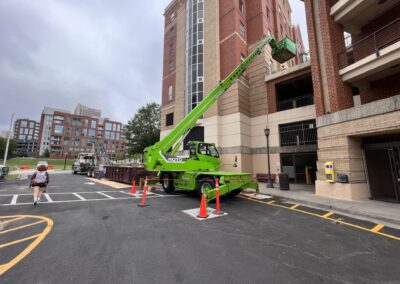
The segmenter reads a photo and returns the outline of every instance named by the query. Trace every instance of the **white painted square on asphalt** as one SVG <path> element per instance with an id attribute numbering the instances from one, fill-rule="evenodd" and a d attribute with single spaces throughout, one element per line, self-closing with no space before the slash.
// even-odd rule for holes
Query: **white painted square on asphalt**
<path id="1" fill-rule="evenodd" d="M 199 208 L 190 209 L 186 210 L 182 210 L 182 212 L 200 221 L 208 220 L 211 219 L 228 215 L 229 214 L 225 212 L 224 211 L 222 215 L 217 215 L 212 213 L 216 211 L 214 208 L 207 207 L 207 213 L 210 215 L 206 218 L 201 218 L 197 217 L 197 216 L 199 212 Z"/>

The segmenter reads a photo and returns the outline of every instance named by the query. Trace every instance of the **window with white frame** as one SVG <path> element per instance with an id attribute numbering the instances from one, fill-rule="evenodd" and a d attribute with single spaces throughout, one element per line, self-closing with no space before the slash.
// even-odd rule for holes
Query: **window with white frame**
<path id="1" fill-rule="evenodd" d="M 168 88 L 168 100 L 169 102 L 173 100 L 173 85 L 169 85 Z"/>
<path id="2" fill-rule="evenodd" d="M 240 33 L 243 37 L 245 34 L 245 27 L 243 23 L 241 21 L 240 24 Z"/>

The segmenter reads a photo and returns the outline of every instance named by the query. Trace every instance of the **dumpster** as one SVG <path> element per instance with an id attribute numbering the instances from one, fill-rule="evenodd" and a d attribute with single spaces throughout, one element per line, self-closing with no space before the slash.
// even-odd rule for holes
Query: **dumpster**
<path id="1" fill-rule="evenodd" d="M 105 177 L 107 179 L 119 182 L 130 184 L 135 180 L 138 184 L 140 180 L 140 179 L 144 179 L 146 176 L 150 179 L 153 179 L 157 177 L 157 172 L 149 171 L 147 171 L 144 167 L 136 166 L 106 166 Z"/>
<path id="2" fill-rule="evenodd" d="M 289 178 L 288 174 L 284 174 L 284 173 L 279 175 L 279 184 L 280 190 L 290 190 L 289 182 Z"/>

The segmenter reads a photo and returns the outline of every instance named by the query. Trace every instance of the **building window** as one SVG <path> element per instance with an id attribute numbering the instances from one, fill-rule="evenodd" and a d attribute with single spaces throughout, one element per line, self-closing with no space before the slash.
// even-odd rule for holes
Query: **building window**
<path id="1" fill-rule="evenodd" d="M 169 85 L 168 88 L 168 100 L 169 102 L 173 100 L 173 85 Z"/>
<path id="2" fill-rule="evenodd" d="M 170 113 L 166 115 L 166 126 L 170 126 L 174 124 L 173 119 L 174 121 L 174 113 Z"/>
<path id="3" fill-rule="evenodd" d="M 20 126 L 23 127 L 27 127 L 27 121 L 21 121 L 21 122 Z"/>
<path id="4" fill-rule="evenodd" d="M 171 40 L 174 38 L 174 27 L 171 27 L 170 31 L 169 29 L 169 36 Z"/>
<path id="5" fill-rule="evenodd" d="M 270 16 L 270 11 L 268 7 L 266 7 L 266 13 L 268 19 Z"/>
<path id="6" fill-rule="evenodd" d="M 280 143 L 281 146 L 300 145 L 313 144 L 317 144 L 317 130 L 315 120 L 310 120 L 308 121 L 304 121 L 287 124 L 279 125 Z"/>
<path id="7" fill-rule="evenodd" d="M 174 50 L 174 43 L 170 43 L 169 48 L 169 53 L 170 55 L 173 54 Z"/>
<path id="8" fill-rule="evenodd" d="M 204 30 L 203 17 L 204 5 L 203 1 L 199 1 L 186 0 L 186 22 L 191 24 L 186 25 L 186 44 L 187 50 L 185 60 L 186 71 L 185 90 L 185 113 L 188 113 L 197 106 L 197 104 L 203 100 L 203 84 L 204 68 L 203 64 Z"/>
<path id="9" fill-rule="evenodd" d="M 91 128 L 95 129 L 97 126 L 97 122 L 94 120 L 92 120 L 91 123 Z"/>
<path id="10" fill-rule="evenodd" d="M 57 125 L 59 124 L 55 125 L 54 132 L 56 134 L 62 134 L 63 132 L 63 127 L 64 129 L 63 125 Z"/>
<path id="11" fill-rule="evenodd" d="M 243 37 L 245 34 L 245 27 L 243 23 L 241 21 L 240 24 L 240 33 Z"/>
<path id="12" fill-rule="evenodd" d="M 174 69 L 174 63 L 171 59 L 171 61 L 169 61 L 168 68 L 169 72 L 172 72 Z"/>
<path id="13" fill-rule="evenodd" d="M 241 13 L 244 14 L 244 4 L 242 0 L 240 0 L 239 3 L 239 8 Z"/>
<path id="14" fill-rule="evenodd" d="M 174 21 L 176 16 L 175 12 L 172 12 L 170 16 L 170 22 L 173 22 Z"/>
<path id="15" fill-rule="evenodd" d="M 108 122 L 107 122 L 105 126 L 105 130 L 107 130 L 111 131 L 112 127 L 112 124 Z"/>

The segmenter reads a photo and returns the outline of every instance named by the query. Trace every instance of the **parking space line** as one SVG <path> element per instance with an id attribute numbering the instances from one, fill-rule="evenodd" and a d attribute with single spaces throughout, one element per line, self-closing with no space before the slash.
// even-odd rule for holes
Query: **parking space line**
<path id="1" fill-rule="evenodd" d="M 266 202 L 266 205 L 267 204 L 271 204 L 275 203 L 275 200 L 271 200 L 273 201 Z M 260 201 L 261 203 L 265 203 L 265 202 Z"/>
<path id="2" fill-rule="evenodd" d="M 321 216 L 322 218 L 326 218 L 334 214 L 335 214 L 335 212 L 329 211 L 329 212 Z"/>
<path id="3" fill-rule="evenodd" d="M 82 197 L 82 196 L 77 193 L 73 193 L 73 195 L 74 195 L 78 198 L 83 201 L 87 200 L 86 199 Z"/>
<path id="4" fill-rule="evenodd" d="M 42 220 L 40 221 L 39 221 L 32 223 L 24 225 L 14 228 L 2 231 L 0 231 L 0 235 L 3 234 L 13 231 L 19 230 L 24 228 L 32 226 L 45 222 L 46 221 Z"/>
<path id="5" fill-rule="evenodd" d="M 18 195 L 13 195 L 12 199 L 11 204 L 16 204 L 17 202 Z"/>
<path id="6" fill-rule="evenodd" d="M 373 232 L 378 232 L 385 226 L 382 224 L 378 224 L 370 230 Z"/>
<path id="7" fill-rule="evenodd" d="M 301 205 L 298 204 L 291 206 L 290 209 L 294 209 L 300 206 Z"/>
<path id="8" fill-rule="evenodd" d="M 0 249 L 5 247 L 20 243 L 25 241 L 33 239 L 41 235 L 42 234 L 38 234 L 36 235 L 35 235 L 21 239 L 11 242 L 3 244 L 0 244 Z"/>
<path id="9" fill-rule="evenodd" d="M 291 207 L 287 207 L 279 204 L 274 204 L 271 200 L 270 202 L 266 202 L 242 196 L 239 196 L 240 198 L 255 202 L 257 202 L 276 207 L 286 208 L 286 209 L 299 212 L 321 218 L 327 220 L 333 221 L 339 224 L 340 224 L 355 228 L 372 233 L 387 237 L 396 240 L 400 241 L 400 237 L 398 237 L 380 232 L 378 231 L 384 227 L 378 227 L 378 226 L 383 224 L 381 224 L 376 225 L 373 229 L 363 227 L 353 224 L 347 222 L 342 220 L 336 220 L 328 216 L 334 214 L 334 211 L 332 214 L 328 214 L 332 212 L 331 211 L 323 215 L 319 215 L 314 213 L 299 209 L 295 208 L 291 210 Z"/>
<path id="10" fill-rule="evenodd" d="M 48 202 L 52 203 L 50 202 L 54 202 L 53 201 L 49 195 L 49 194 L 46 193 L 44 194 L 46 198 L 48 201 Z"/>
<path id="11" fill-rule="evenodd" d="M 120 191 L 118 192 L 122 193 L 132 196 L 136 196 L 130 193 L 131 192 Z"/>
<path id="12" fill-rule="evenodd" d="M 115 198 L 111 196 L 101 192 L 96 192 L 99 194 L 111 199 L 115 199 Z"/>

